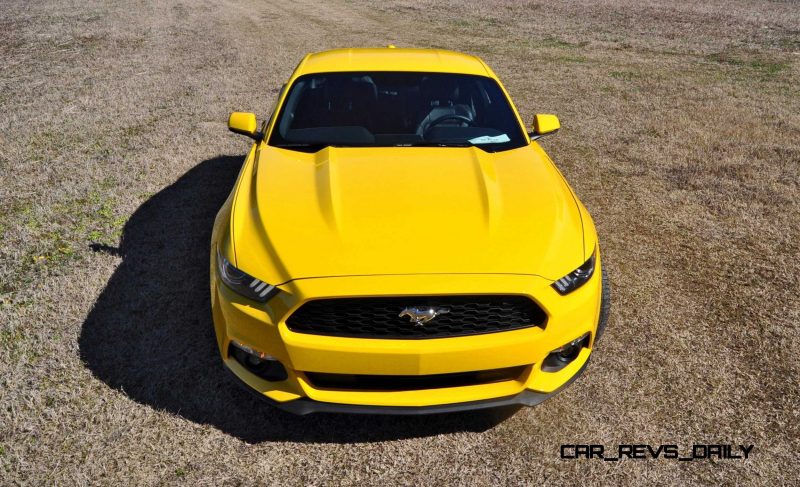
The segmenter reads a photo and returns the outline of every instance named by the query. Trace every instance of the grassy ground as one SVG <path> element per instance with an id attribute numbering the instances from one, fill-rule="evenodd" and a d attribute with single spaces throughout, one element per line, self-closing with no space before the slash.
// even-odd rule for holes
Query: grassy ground
<path id="1" fill-rule="evenodd" d="M 794 483 L 800 476 L 796 455 L 800 433 L 799 335 L 800 307 L 800 7 L 793 2 L 725 1 L 677 4 L 665 1 L 541 2 L 356 1 L 269 3 L 252 0 L 115 2 L 48 0 L 2 2 L 0 17 L 0 483 L 62 484 L 281 483 L 569 484 L 630 482 L 755 484 Z M 211 221 L 233 182 L 248 143 L 224 130 L 227 113 L 237 108 L 268 116 L 277 91 L 304 53 L 333 47 L 386 45 L 446 47 L 482 55 L 506 83 L 522 114 L 559 113 L 564 130 L 543 142 L 596 219 L 615 293 L 612 321 L 585 375 L 564 393 L 538 407 L 521 410 L 490 430 L 475 433 L 473 416 L 408 419 L 286 416 L 254 401 L 223 374 L 213 344 L 207 298 L 207 246 Z M 665 460 L 608 462 L 559 460 L 559 444 L 572 443 L 754 443 L 751 460 L 681 463 Z"/>

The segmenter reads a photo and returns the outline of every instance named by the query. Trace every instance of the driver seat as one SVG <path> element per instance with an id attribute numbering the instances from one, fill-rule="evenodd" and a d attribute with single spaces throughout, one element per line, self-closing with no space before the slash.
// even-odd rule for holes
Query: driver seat
<path id="1" fill-rule="evenodd" d="M 423 136 L 433 121 L 448 116 L 462 116 L 474 121 L 475 115 L 475 109 L 468 104 L 458 103 L 460 94 L 460 88 L 456 80 L 445 78 L 425 78 L 421 84 L 421 92 L 424 105 L 423 110 L 429 110 L 427 114 L 419 123 L 416 132 L 418 136 Z M 452 126 L 463 126 L 464 122 L 457 120 L 449 120 L 441 124 Z"/>

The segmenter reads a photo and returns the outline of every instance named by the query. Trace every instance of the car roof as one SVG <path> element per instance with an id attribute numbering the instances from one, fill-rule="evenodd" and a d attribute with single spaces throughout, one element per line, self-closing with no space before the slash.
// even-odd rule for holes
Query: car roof
<path id="1" fill-rule="evenodd" d="M 334 72 L 397 71 L 458 73 L 485 76 L 496 78 L 494 74 L 482 60 L 475 56 L 441 49 L 399 48 L 388 47 L 384 48 L 362 48 L 338 49 L 309 54 L 303 59 L 296 69 L 293 78 L 311 73 Z"/>

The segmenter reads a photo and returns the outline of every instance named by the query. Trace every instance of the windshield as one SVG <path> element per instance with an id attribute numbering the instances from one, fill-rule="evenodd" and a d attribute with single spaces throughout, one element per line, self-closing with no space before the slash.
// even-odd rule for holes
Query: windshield
<path id="1" fill-rule="evenodd" d="M 508 150 L 526 145 L 524 133 L 505 95 L 494 80 L 480 76 L 440 73 L 390 72 L 348 72 L 311 74 L 299 77 L 290 88 L 270 138 L 269 145 L 297 150 L 315 151 L 327 146 L 351 147 L 372 146 L 476 146 L 488 151 Z"/>

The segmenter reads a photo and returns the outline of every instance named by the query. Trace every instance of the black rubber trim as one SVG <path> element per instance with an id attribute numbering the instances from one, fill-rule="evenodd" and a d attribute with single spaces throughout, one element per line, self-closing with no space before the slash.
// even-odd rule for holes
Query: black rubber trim
<path id="1" fill-rule="evenodd" d="M 321 402 L 305 398 L 284 402 L 275 401 L 251 388 L 227 367 L 225 367 L 241 386 L 251 393 L 273 406 L 284 411 L 298 415 L 305 415 L 317 413 L 359 414 L 376 415 L 421 415 L 451 413 L 518 405 L 523 406 L 535 406 L 556 395 L 581 376 L 589 362 L 588 358 L 583 366 L 563 385 L 558 389 L 549 393 L 527 390 L 515 395 L 476 401 L 439 405 L 414 407 L 392 406 L 379 406 L 357 405 Z"/>
<path id="2" fill-rule="evenodd" d="M 611 291 L 610 282 L 607 275 L 605 267 L 603 267 L 601 274 L 602 283 L 601 306 L 596 335 L 594 342 L 595 344 L 601 338 L 606 328 L 610 312 L 611 304 Z"/>

